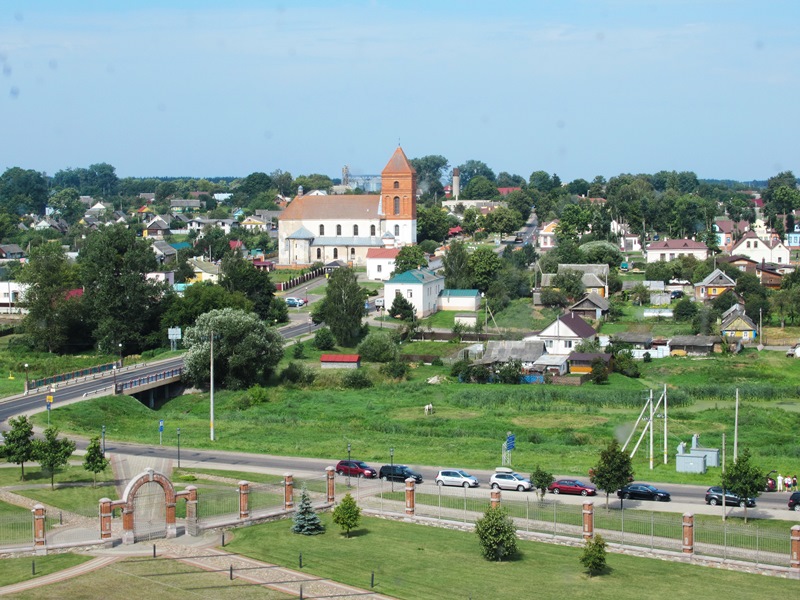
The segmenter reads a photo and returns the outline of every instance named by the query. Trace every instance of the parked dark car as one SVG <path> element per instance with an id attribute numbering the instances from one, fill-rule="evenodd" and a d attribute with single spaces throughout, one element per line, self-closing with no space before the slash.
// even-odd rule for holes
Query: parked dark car
<path id="1" fill-rule="evenodd" d="M 673 300 L 679 299 L 683 298 L 685 294 L 684 292 L 679 290 L 675 290 L 670 293 L 670 299 Z"/>
<path id="2" fill-rule="evenodd" d="M 661 501 L 670 501 L 671 497 L 669 492 L 657 488 L 649 484 L 641 483 L 631 483 L 617 490 L 617 497 L 624 499 L 646 500 Z"/>
<path id="3" fill-rule="evenodd" d="M 788 504 L 789 509 L 800 513 L 800 492 L 793 492 L 789 499 Z"/>
<path id="4" fill-rule="evenodd" d="M 416 483 L 422 483 L 423 479 L 422 475 L 414 471 L 405 465 L 399 464 L 393 465 L 384 465 L 380 468 L 379 475 L 380 478 L 385 481 L 397 481 L 402 482 L 409 478 L 414 479 Z"/>
<path id="5" fill-rule="evenodd" d="M 755 499 L 751 498 L 744 499 L 737 495 L 725 489 L 725 506 L 753 507 L 756 506 Z M 718 505 L 722 503 L 722 495 L 723 491 L 721 487 L 715 486 L 708 489 L 705 496 L 705 502 L 713 506 Z"/>
<path id="6" fill-rule="evenodd" d="M 344 476 L 352 476 L 369 478 L 373 478 L 377 477 L 377 470 L 362 461 L 354 460 L 342 460 L 337 463 L 335 470 L 337 474 Z"/>
<path id="7" fill-rule="evenodd" d="M 554 482 L 549 485 L 547 489 L 554 494 L 558 494 L 562 493 L 569 494 L 579 494 L 583 496 L 592 495 L 596 495 L 596 488 L 591 484 L 585 484 L 578 480 L 567 479 L 563 479 Z"/>

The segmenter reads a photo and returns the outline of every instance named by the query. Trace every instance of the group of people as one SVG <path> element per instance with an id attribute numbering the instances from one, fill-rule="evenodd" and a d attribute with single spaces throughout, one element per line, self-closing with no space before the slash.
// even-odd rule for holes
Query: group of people
<path id="1" fill-rule="evenodd" d="M 790 492 L 794 491 L 798 491 L 797 476 L 784 476 L 779 474 L 776 479 L 777 481 L 777 492 L 785 491 Z"/>

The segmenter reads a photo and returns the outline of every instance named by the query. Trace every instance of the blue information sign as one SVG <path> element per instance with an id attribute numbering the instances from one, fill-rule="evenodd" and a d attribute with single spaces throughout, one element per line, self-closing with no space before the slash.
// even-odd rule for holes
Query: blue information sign
<path id="1" fill-rule="evenodd" d="M 164 421 L 163 419 L 159 421 L 159 432 L 163 432 L 164 428 Z"/>
<path id="2" fill-rule="evenodd" d="M 515 447 L 515 436 L 516 435 L 512 434 L 507 436 L 506 442 L 506 446 L 507 450 L 513 450 Z"/>

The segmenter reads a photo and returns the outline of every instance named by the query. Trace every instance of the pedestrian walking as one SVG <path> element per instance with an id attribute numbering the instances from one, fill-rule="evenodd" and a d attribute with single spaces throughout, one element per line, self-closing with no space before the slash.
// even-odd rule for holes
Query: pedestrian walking
<path id="1" fill-rule="evenodd" d="M 784 479 L 782 475 L 778 473 L 777 480 L 777 491 L 782 493 L 783 489 Z"/>
<path id="2" fill-rule="evenodd" d="M 792 487 L 794 492 L 798 491 L 798 488 L 797 477 L 795 474 L 792 478 Z"/>

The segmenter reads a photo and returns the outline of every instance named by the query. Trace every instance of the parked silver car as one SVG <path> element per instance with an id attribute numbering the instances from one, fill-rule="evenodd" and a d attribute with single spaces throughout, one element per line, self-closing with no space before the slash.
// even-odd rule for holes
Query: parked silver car
<path id="1" fill-rule="evenodd" d="M 440 486 L 446 485 L 450 486 L 467 487 L 479 487 L 479 482 L 477 478 L 462 470 L 452 469 L 440 470 L 435 479 L 436 483 Z"/>
<path id="2" fill-rule="evenodd" d="M 523 491 L 530 491 L 533 487 L 531 481 L 520 474 L 513 472 L 510 468 L 496 468 L 496 472 L 490 477 L 490 484 L 493 489 L 499 489 Z"/>

